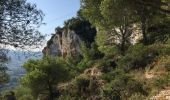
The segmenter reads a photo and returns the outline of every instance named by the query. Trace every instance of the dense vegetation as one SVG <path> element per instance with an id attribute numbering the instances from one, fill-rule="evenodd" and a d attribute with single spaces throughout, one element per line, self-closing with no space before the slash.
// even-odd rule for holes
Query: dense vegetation
<path id="1" fill-rule="evenodd" d="M 18 100 L 35 100 L 37 97 L 41 100 L 146 100 L 157 94 L 159 90 L 170 86 L 170 11 L 169 0 L 81 0 L 81 7 L 78 13 L 78 19 L 73 18 L 65 23 L 65 27 L 69 27 L 71 29 L 78 30 L 78 33 L 87 40 L 81 47 L 81 58 L 64 57 L 66 58 L 58 57 L 53 57 L 45 56 L 39 60 L 30 60 L 23 65 L 27 72 L 28 73 L 19 80 L 21 85 L 13 89 Z M 90 35 L 83 34 L 84 27 L 79 27 L 90 23 L 95 27 L 96 27 L 97 33 L 94 41 Z M 9 93 L 8 91 L 1 94 L 4 95 Z M 84 45 L 89 42 L 91 46 Z M 152 77 L 146 76 L 151 73 Z M 59 33 L 59 30 L 62 28 L 56 28 Z M 83 19 L 85 23 L 81 23 Z"/>
<path id="2" fill-rule="evenodd" d="M 6 73 L 6 71 L 7 69 L 5 65 L 6 61 L 8 61 L 7 53 L 8 51 L 3 47 L 7 46 L 11 46 L 21 48 L 28 48 L 28 46 L 35 48 L 36 47 L 40 46 L 44 36 L 40 34 L 41 33 L 37 30 L 40 25 L 42 24 L 42 20 L 44 15 L 41 10 L 39 10 L 37 9 L 35 4 L 31 4 L 29 3 L 25 0 L 0 0 L 0 85 L 4 84 L 3 83 L 8 81 L 8 76 Z"/>

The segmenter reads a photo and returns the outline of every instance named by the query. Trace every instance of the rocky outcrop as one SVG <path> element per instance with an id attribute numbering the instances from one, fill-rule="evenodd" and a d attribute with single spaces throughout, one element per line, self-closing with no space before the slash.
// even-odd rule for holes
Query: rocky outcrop
<path id="1" fill-rule="evenodd" d="M 77 56 L 81 54 L 80 51 L 80 47 L 82 43 L 86 43 L 87 47 L 88 46 L 94 41 L 94 38 L 96 34 L 96 29 L 87 21 L 85 21 L 79 18 L 73 18 L 65 22 L 65 24 L 63 28 L 57 27 L 55 31 L 56 31 L 48 42 L 46 47 L 43 49 L 43 53 L 44 55 L 55 56 L 60 56 L 64 57 L 69 56 L 73 57 Z"/>
<path id="2" fill-rule="evenodd" d="M 82 41 L 78 35 L 72 30 L 65 30 L 60 34 L 56 34 L 52 37 L 50 41 L 51 41 L 51 45 L 50 43 L 47 47 L 44 48 L 43 52 L 45 55 L 54 56 L 60 56 L 64 57 L 68 55 L 72 56 L 76 56 L 75 55 L 80 53 L 80 45 L 82 42 Z"/>

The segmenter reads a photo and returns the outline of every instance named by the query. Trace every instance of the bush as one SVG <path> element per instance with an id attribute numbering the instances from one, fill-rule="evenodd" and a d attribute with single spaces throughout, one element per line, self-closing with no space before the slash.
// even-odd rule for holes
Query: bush
<path id="1" fill-rule="evenodd" d="M 170 55 L 170 39 L 168 39 L 168 42 L 167 40 L 166 45 L 165 43 L 163 48 L 161 48 L 161 53 L 164 55 Z"/>
<path id="2" fill-rule="evenodd" d="M 162 73 L 166 73 L 164 72 L 170 71 L 170 56 L 161 56 L 157 58 L 153 63 L 148 66 L 153 69 L 151 69 L 151 70 L 157 73 L 161 74 Z"/>
<path id="3" fill-rule="evenodd" d="M 135 93 L 139 93 L 143 95 L 147 95 L 147 92 L 143 89 L 143 85 L 130 77 L 130 76 L 122 72 L 121 73 L 117 73 L 119 74 L 115 76 L 113 80 L 112 78 L 112 81 L 105 85 L 103 91 L 103 96 L 109 99 L 113 100 L 117 100 L 126 99 L 130 97 Z"/>
<path id="4" fill-rule="evenodd" d="M 28 94 L 26 94 L 24 95 L 17 100 L 35 100 L 33 96 Z"/>
<path id="5" fill-rule="evenodd" d="M 90 83 L 90 79 L 86 76 L 81 76 L 77 78 L 76 81 L 77 90 L 77 94 L 81 96 L 83 95 L 87 95 L 88 92 L 89 94 L 88 88 Z"/>
<path id="6" fill-rule="evenodd" d="M 123 70 L 116 68 L 118 69 L 116 69 L 113 71 L 107 73 L 103 73 L 103 75 L 101 77 L 102 79 L 108 81 L 106 82 L 110 82 L 117 77 L 121 76 L 121 75 L 125 74 Z"/>
<path id="7" fill-rule="evenodd" d="M 70 96 L 71 95 L 62 95 L 57 99 L 55 100 L 78 100 L 78 98 Z"/>
<path id="8" fill-rule="evenodd" d="M 154 85 L 158 88 L 163 88 L 169 85 L 170 85 L 170 73 L 169 72 L 162 75 L 155 80 Z"/>
<path id="9" fill-rule="evenodd" d="M 39 60 L 35 60 L 34 62 L 30 61 L 26 62 L 24 68 L 26 68 L 27 72 L 27 74 L 22 77 L 21 78 L 20 80 L 21 84 L 25 86 L 30 88 L 34 96 L 38 96 L 38 94 L 43 93 L 47 91 L 51 97 L 52 99 L 54 96 L 58 96 L 55 93 L 56 88 L 55 88 L 59 83 L 68 81 L 72 77 L 69 71 L 69 68 L 64 60 L 64 59 L 57 57 L 59 58 L 54 58 L 44 57 L 43 59 Z"/>
<path id="10" fill-rule="evenodd" d="M 81 74 L 81 75 L 75 78 L 74 81 L 70 82 L 72 83 L 70 84 L 64 89 L 62 90 L 65 90 L 61 92 L 60 100 L 62 98 L 79 98 L 75 100 L 77 100 L 81 99 L 82 100 L 88 100 L 90 98 L 94 98 L 99 97 L 101 92 L 100 89 L 101 91 L 101 86 L 99 85 L 100 83 L 99 84 L 99 79 L 93 76 L 89 76 L 84 74 Z"/>
<path id="11" fill-rule="evenodd" d="M 110 55 L 114 56 L 112 55 L 118 55 L 119 53 L 118 47 L 115 45 L 116 46 L 110 45 L 102 45 L 104 46 L 100 46 L 99 49 L 101 52 L 105 54 L 105 56 L 112 56 Z"/>
<path id="12" fill-rule="evenodd" d="M 125 56 L 118 62 L 118 65 L 123 68 L 127 71 L 129 71 L 131 69 L 138 69 L 146 67 L 146 65 L 150 64 L 154 59 L 155 57 L 159 55 L 159 46 L 153 45 L 149 46 L 145 46 L 141 44 L 137 44 L 135 45 L 130 47 L 127 52 Z"/>
<path id="13" fill-rule="evenodd" d="M 83 45 L 82 43 L 81 48 L 81 53 L 82 57 L 81 61 L 77 64 L 77 69 L 78 67 L 79 71 L 83 72 L 85 69 L 91 67 L 91 65 L 93 65 L 96 59 L 97 60 L 103 58 L 104 54 L 102 53 L 98 50 L 98 46 L 94 43 L 92 43 L 91 48 L 87 48 L 84 43 Z"/>
<path id="14" fill-rule="evenodd" d="M 85 75 L 79 75 L 81 76 L 77 76 L 76 78 L 69 82 L 65 84 L 63 84 L 61 85 L 63 86 L 58 88 L 60 94 L 59 99 L 63 100 L 67 99 L 66 100 L 69 98 L 79 98 L 84 97 L 88 94 L 86 93 L 89 93 L 89 87 L 90 81 L 89 77 L 88 77 Z"/>
<path id="15" fill-rule="evenodd" d="M 32 98 L 34 98 L 30 95 L 27 94 L 31 94 L 31 90 L 28 88 L 20 86 L 19 86 L 15 88 L 14 91 L 17 98 Z M 24 99 L 20 99 L 23 100 L 24 100 Z M 32 100 L 34 99 L 29 99 Z M 28 99 L 25 99 L 26 100 Z"/>
<path id="16" fill-rule="evenodd" d="M 107 57 L 102 58 L 104 59 L 98 60 L 97 64 L 96 62 L 96 67 L 98 67 L 102 72 L 107 73 L 111 71 L 116 68 L 117 64 L 115 60 L 113 58 Z"/>
<path id="17" fill-rule="evenodd" d="M 147 99 L 144 95 L 137 93 L 133 94 L 128 100 L 147 100 Z"/>

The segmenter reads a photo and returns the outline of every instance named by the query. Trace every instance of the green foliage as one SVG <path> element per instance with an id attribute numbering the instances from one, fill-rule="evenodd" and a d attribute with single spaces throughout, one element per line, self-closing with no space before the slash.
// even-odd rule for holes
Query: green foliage
<path id="1" fill-rule="evenodd" d="M 47 48 L 51 45 L 56 34 L 61 36 L 63 32 L 70 30 L 74 31 L 84 42 L 81 46 L 81 55 L 74 58 L 70 56 L 65 57 L 64 59 L 59 57 L 55 58 L 45 57 L 39 60 L 30 60 L 23 65 L 28 73 L 19 80 L 24 87 L 19 87 L 14 89 L 18 100 L 34 100 L 34 97 L 38 97 L 53 100 L 97 100 L 142 100 L 147 99 L 148 94 L 152 92 L 152 89 L 159 89 L 168 86 L 170 82 L 169 65 L 170 45 L 169 25 L 170 27 L 169 18 L 169 13 L 168 0 L 119 0 L 81 0 L 81 8 L 79 12 L 79 16 L 65 21 L 65 24 L 63 28 L 58 27 L 55 29 L 55 33 L 47 43 Z M 131 71 L 137 72 L 146 67 L 155 63 L 161 70 L 165 66 L 166 73 L 152 80 L 153 79 L 144 80 L 144 77 L 137 79 L 137 74 Z M 132 42 L 137 34 L 138 38 L 141 34 L 143 44 L 137 43 L 136 44 Z M 95 67 L 99 71 L 100 75 L 91 75 L 96 72 L 90 67 Z M 22 5 L 29 5 L 30 9 L 37 11 L 35 6 L 24 3 Z M 15 34 L 18 32 L 17 27 L 12 27 Z M 156 63 L 154 62 L 158 59 L 160 60 Z M 37 12 L 38 15 L 42 13 L 41 12 Z M 97 35 L 95 34 L 97 29 Z"/>
<path id="2" fill-rule="evenodd" d="M 1 28 L 0 33 L 1 31 L 0 39 L 0 43 L 5 45 L 9 45 L 22 48 L 26 46 L 34 46 L 41 45 L 42 40 L 43 42 L 44 35 L 43 37 L 37 29 L 42 23 L 42 22 L 44 15 L 41 10 L 38 10 L 35 4 L 30 4 L 32 3 L 27 2 L 27 0 L 1 0 L 0 3 L 1 8 L 0 11 L 0 23 Z"/>
<path id="3" fill-rule="evenodd" d="M 159 90 L 159 88 L 163 88 L 169 85 L 170 85 L 170 73 L 168 72 L 169 73 L 165 73 L 159 77 L 155 80 L 154 84 Z"/>
<path id="4" fill-rule="evenodd" d="M 129 9 L 127 9 L 124 1 L 120 0 L 112 1 L 114 0 L 102 0 L 96 1 L 82 0 L 82 7 L 81 11 L 85 17 L 86 18 L 98 28 L 98 33 L 101 34 L 97 36 L 97 40 L 98 39 L 100 40 L 98 41 L 107 42 L 107 44 L 116 44 L 119 49 L 119 50 L 121 53 L 123 55 L 131 41 L 130 40 L 130 36 L 131 36 L 133 32 L 132 33 L 133 18 L 131 12 L 129 12 Z M 101 40 L 101 39 L 105 39 L 106 40 Z M 98 17 L 96 16 L 97 14 L 98 16 Z M 89 6 L 92 5 L 94 6 Z M 103 36 L 100 36 L 101 35 Z"/>
<path id="5" fill-rule="evenodd" d="M 82 71 L 88 67 L 92 64 L 92 61 L 90 59 L 91 55 L 90 57 L 89 50 L 90 52 L 89 48 L 87 48 L 83 43 L 81 46 L 81 51 L 82 59 L 78 64 L 77 66 L 79 70 L 83 70 Z"/>
<path id="6" fill-rule="evenodd" d="M 147 100 L 147 98 L 145 96 L 138 93 L 134 94 L 127 100 Z"/>
<path id="7" fill-rule="evenodd" d="M 81 0 L 81 9 L 80 11 L 85 18 L 98 28 L 98 32 L 103 31 L 104 29 L 106 35 L 110 34 L 110 37 L 105 40 L 111 39 L 112 41 L 111 42 L 115 41 L 119 41 L 120 49 L 123 55 L 127 48 L 127 47 L 131 41 L 130 42 L 130 38 L 135 38 L 130 36 L 133 34 L 142 34 L 142 39 L 144 44 L 147 44 L 155 42 L 158 40 L 163 42 L 163 39 L 167 39 L 168 36 L 169 22 L 168 20 L 170 12 L 168 5 L 168 1 L 160 0 L 158 0 L 155 2 L 151 0 L 145 1 L 133 0 L 135 1 L 127 0 L 92 0 L 94 1 L 86 0 Z M 136 28 L 134 28 L 133 25 L 140 25 Z M 162 28 L 165 26 L 167 28 Z"/>
<path id="8" fill-rule="evenodd" d="M 170 39 L 168 39 L 164 45 L 164 47 L 162 47 L 160 52 L 161 52 L 162 55 L 170 55 Z"/>
<path id="9" fill-rule="evenodd" d="M 73 97 L 78 98 L 83 100 L 90 99 L 92 97 L 100 97 L 101 88 L 98 82 L 99 79 L 95 77 L 91 77 L 87 75 L 83 74 L 75 78 L 75 82 L 73 84 L 75 87 L 70 90 L 70 93 L 65 94 L 67 95 L 71 95 Z"/>
<path id="10" fill-rule="evenodd" d="M 170 26 L 169 28 L 170 24 L 170 19 L 166 19 L 168 18 L 160 20 L 160 23 L 157 23 L 155 24 L 150 27 L 149 27 L 148 31 L 149 33 L 148 38 L 149 38 L 148 42 L 151 44 L 156 43 L 166 43 L 167 41 L 170 37 Z"/>
<path id="11" fill-rule="evenodd" d="M 29 95 L 24 95 L 24 96 L 18 99 L 19 100 L 35 100 L 32 95 L 28 94 Z"/>
<path id="12" fill-rule="evenodd" d="M 14 90 L 16 98 L 18 98 L 18 100 L 35 100 L 33 96 L 31 94 L 31 90 L 30 89 L 25 87 L 19 86 L 20 87 L 16 87 Z"/>
<path id="13" fill-rule="evenodd" d="M 6 72 L 7 68 L 6 65 L 4 68 L 4 65 L 0 64 L 0 85 L 4 84 L 2 83 L 7 83 L 9 80 L 9 76 Z"/>
<path id="14" fill-rule="evenodd" d="M 35 96 L 36 96 L 40 93 L 44 92 L 46 89 L 47 91 L 48 89 L 49 93 L 54 91 L 54 86 L 61 82 L 63 82 L 67 80 L 71 77 L 69 73 L 69 70 L 65 61 L 61 58 L 52 58 L 46 57 L 41 60 L 30 60 L 24 64 L 24 68 L 26 68 L 27 74 L 20 79 L 21 83 L 25 86 L 29 87 L 33 91 Z"/>
<path id="15" fill-rule="evenodd" d="M 127 1 L 123 0 L 114 0 L 116 1 L 110 0 L 102 0 L 102 1 L 99 7 L 100 7 L 100 12 L 101 10 L 100 14 L 101 13 L 106 22 L 109 27 L 106 27 L 110 29 L 111 27 L 111 29 L 116 26 L 117 27 L 122 26 L 124 24 L 125 24 L 124 26 L 127 27 L 125 26 L 129 24 L 130 21 L 132 23 L 133 22 L 132 19 L 136 17 L 131 16 L 131 12 L 130 9 L 127 9 Z"/>
<path id="16" fill-rule="evenodd" d="M 99 50 L 105 54 L 105 56 L 116 56 L 120 54 L 118 54 L 118 50 L 117 46 L 113 45 L 104 45 L 106 46 L 101 46 L 100 45 Z"/>
<path id="17" fill-rule="evenodd" d="M 75 57 L 73 60 L 73 57 L 72 57 L 68 55 L 69 56 L 66 56 L 65 60 L 67 64 L 68 67 L 69 65 L 69 71 L 71 76 L 74 77 L 79 74 L 81 73 L 79 72 L 80 70 L 81 69 L 77 68 L 78 63 L 82 60 L 82 57 L 81 56 Z"/>
<path id="18" fill-rule="evenodd" d="M 92 43 L 91 48 L 89 48 L 86 46 L 84 45 L 86 44 L 82 44 L 81 47 L 81 51 L 82 59 L 78 64 L 77 66 L 79 70 L 80 69 L 82 71 L 87 68 L 90 67 L 92 67 L 90 66 L 96 62 L 94 61 L 101 58 L 105 55 L 98 50 L 98 46 L 94 43 Z"/>
<path id="19" fill-rule="evenodd" d="M 120 67 L 122 67 L 126 70 L 135 69 L 137 68 L 138 69 L 146 67 L 147 64 L 151 63 L 154 59 L 155 57 L 159 55 L 159 46 L 155 45 L 148 46 L 148 47 L 141 44 L 137 44 L 135 45 L 130 47 L 127 52 L 125 56 L 118 62 Z"/>
<path id="20" fill-rule="evenodd" d="M 105 56 L 107 56 L 114 55 L 112 56 L 117 55 L 118 55 L 119 51 L 118 46 L 114 44 L 110 43 L 111 42 L 107 39 L 111 37 L 109 34 L 106 34 L 106 31 L 99 31 L 96 36 L 96 40 L 95 38 L 96 42 L 96 43 L 98 46 L 99 51 L 105 54 Z"/>
<path id="21" fill-rule="evenodd" d="M 114 71 L 111 71 L 107 73 L 105 73 L 100 77 L 104 80 L 105 80 L 110 83 L 113 79 L 116 79 L 114 78 L 122 75 L 125 74 L 123 70 L 116 68 L 118 69 L 114 69 Z"/>
<path id="22" fill-rule="evenodd" d="M 31 90 L 28 88 L 20 86 L 16 87 L 12 89 L 9 89 L 2 92 L 2 97 L 4 98 L 0 100 L 7 100 L 7 96 L 11 95 L 11 91 L 12 92 L 14 93 L 14 97 L 18 100 L 36 100 L 34 98 L 31 94 Z"/>
<path id="23" fill-rule="evenodd" d="M 0 85 L 4 83 L 8 82 L 9 78 L 8 74 L 6 73 L 7 69 L 8 69 L 6 65 L 7 61 L 9 61 L 9 58 L 7 56 L 8 50 L 4 49 L 0 49 Z"/>
<path id="24" fill-rule="evenodd" d="M 111 77 L 112 80 L 109 80 L 112 82 L 110 82 L 104 86 L 103 92 L 103 96 L 107 98 L 107 99 L 116 100 L 128 99 L 131 96 L 136 93 L 141 93 L 139 94 L 145 95 L 147 94 L 145 90 L 143 88 L 142 84 L 131 78 L 131 77 L 120 70 L 115 73 L 118 73 L 118 75 L 114 76 Z"/>
<path id="25" fill-rule="evenodd" d="M 116 63 L 114 58 L 112 57 L 104 57 L 104 58 L 97 61 L 95 65 L 96 65 L 96 67 L 100 69 L 102 72 L 106 73 L 111 71 L 115 69 L 117 65 L 117 63 Z"/>
<path id="26" fill-rule="evenodd" d="M 162 57 L 162 55 L 158 57 L 153 61 L 154 62 L 149 65 L 149 66 L 152 71 L 156 73 L 161 73 L 159 74 L 165 73 L 170 71 L 170 56 L 168 55 L 163 55 Z"/>
<path id="27" fill-rule="evenodd" d="M 58 98 L 56 99 L 59 100 L 77 100 L 77 98 L 76 97 L 72 97 L 68 95 L 63 95 Z"/>
<path id="28" fill-rule="evenodd" d="M 76 80 L 77 92 L 80 96 L 81 95 L 89 92 L 88 89 L 90 83 L 90 79 L 86 76 L 81 76 L 83 77 L 78 77 Z"/>
<path id="29" fill-rule="evenodd" d="M 99 8 L 102 0 L 92 0 L 94 1 L 90 0 L 81 0 L 81 7 L 80 11 L 82 15 L 90 21 L 93 25 L 98 26 L 103 22 L 104 23 L 106 22 L 102 20 L 104 19 L 103 18 L 100 12 L 100 9 Z"/>

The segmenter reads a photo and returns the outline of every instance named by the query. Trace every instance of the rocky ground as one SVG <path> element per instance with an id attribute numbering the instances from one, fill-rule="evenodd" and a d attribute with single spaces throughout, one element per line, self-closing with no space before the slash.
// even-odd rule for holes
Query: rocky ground
<path id="1" fill-rule="evenodd" d="M 152 97 L 151 100 L 170 100 L 170 87 L 168 88 L 167 88 L 163 90 L 160 91 L 158 95 L 157 93 L 157 95 Z"/>

